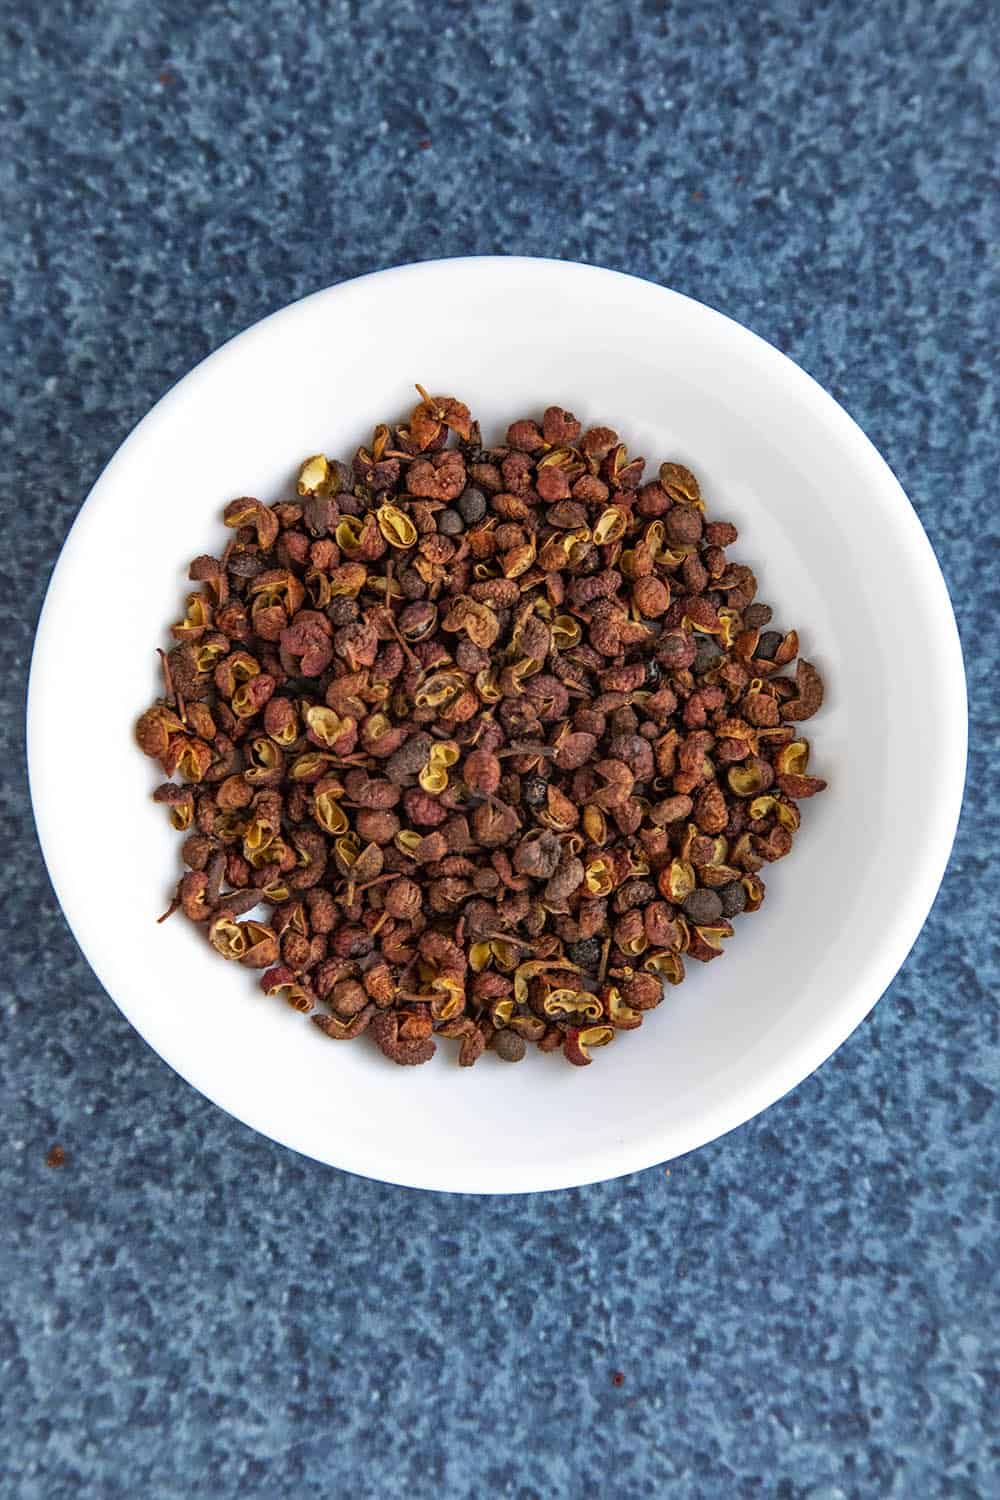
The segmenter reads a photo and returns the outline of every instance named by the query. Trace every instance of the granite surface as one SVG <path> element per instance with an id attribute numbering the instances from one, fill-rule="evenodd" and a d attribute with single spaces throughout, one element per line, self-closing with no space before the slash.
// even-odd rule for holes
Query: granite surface
<path id="1" fill-rule="evenodd" d="M 7 1500 L 101 1497 L 597 1497 L 696 1500 L 984 1500 L 997 1494 L 997 860 L 997 324 L 997 33 L 981 0 L 736 5 L 718 0 L 465 4 L 422 0 L 199 4 L 187 0 L 2 3 L 0 227 L 2 486 L 2 818 L 16 873 L 1 897 L 4 1139 L 0 1160 L 0 1496 Z M 62 922 L 36 848 L 23 769 L 22 695 L 37 611 L 63 536 L 100 467 L 157 396 L 213 347 L 269 310 L 325 284 L 406 260 L 484 252 L 554 255 L 601 263 L 659 280 L 723 309 L 787 351 L 838 396 L 887 457 L 919 511 L 951 588 L 967 655 L 973 726 L 968 796 L 950 871 L 922 937 L 880 1006 L 828 1064 L 760 1119 L 684 1160 L 601 1186 L 520 1200 L 425 1195 L 337 1174 L 255 1136 L 197 1096 L 144 1046 L 97 985 Z"/>

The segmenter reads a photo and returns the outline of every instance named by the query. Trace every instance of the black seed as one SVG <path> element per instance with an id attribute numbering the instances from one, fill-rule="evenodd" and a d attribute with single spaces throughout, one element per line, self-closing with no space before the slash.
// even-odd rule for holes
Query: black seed
<path id="1" fill-rule="evenodd" d="M 741 882 L 735 881 L 720 888 L 718 894 L 721 900 L 723 917 L 730 918 L 739 914 L 745 910 L 747 898 L 745 890 Z"/>
<path id="2" fill-rule="evenodd" d="M 335 627 L 339 627 L 356 622 L 359 617 L 360 611 L 357 603 L 354 599 L 347 597 L 337 597 L 327 606 L 326 613 L 327 617 Z"/>
<path id="3" fill-rule="evenodd" d="M 427 586 L 415 569 L 407 569 L 399 576 L 399 583 L 404 597 L 411 600 L 420 599 L 426 594 Z"/>
<path id="4" fill-rule="evenodd" d="M 456 510 L 448 508 L 437 514 L 437 528 L 439 533 L 446 536 L 453 536 L 461 534 L 465 528 L 465 523 L 460 513 Z"/>
<path id="5" fill-rule="evenodd" d="M 484 493 L 475 486 L 468 486 L 459 498 L 457 504 L 457 509 L 462 519 L 467 525 L 471 525 L 481 520 L 486 514 L 487 505 Z"/>
<path id="6" fill-rule="evenodd" d="M 584 970 L 596 971 L 600 962 L 602 947 L 601 941 L 595 937 L 568 944 L 566 950 L 566 954 L 570 962 L 576 964 Z"/>
<path id="7" fill-rule="evenodd" d="M 761 660 L 772 661 L 783 639 L 782 633 L 774 630 L 762 633 L 754 655 Z"/>
<path id="8" fill-rule="evenodd" d="M 646 688 L 654 689 L 659 685 L 661 678 L 661 670 L 659 664 L 653 657 L 646 661 L 645 668 L 645 675 L 644 684 Z"/>
<path id="9" fill-rule="evenodd" d="M 531 807 L 541 806 L 545 803 L 548 790 L 548 783 L 544 778 L 536 774 L 524 777 L 521 784 L 521 796 L 524 803 Z"/>
<path id="10" fill-rule="evenodd" d="M 234 551 L 227 562 L 227 571 L 232 575 L 240 579 L 247 579 L 255 577 L 264 569 L 266 565 L 258 553 Z"/>
<path id="11" fill-rule="evenodd" d="M 496 1033 L 493 1045 L 498 1056 L 504 1061 L 515 1062 L 522 1060 L 526 1052 L 526 1044 L 524 1038 L 515 1032 L 505 1029 Z"/>
<path id="12" fill-rule="evenodd" d="M 723 903 L 716 891 L 700 888 L 694 891 L 683 901 L 682 906 L 685 913 L 696 925 L 709 925 L 719 919 L 723 912 Z"/>
<path id="13" fill-rule="evenodd" d="M 712 637 L 706 636 L 699 639 L 696 655 L 691 670 L 696 676 L 704 674 L 715 664 L 721 654 L 721 649 Z"/>

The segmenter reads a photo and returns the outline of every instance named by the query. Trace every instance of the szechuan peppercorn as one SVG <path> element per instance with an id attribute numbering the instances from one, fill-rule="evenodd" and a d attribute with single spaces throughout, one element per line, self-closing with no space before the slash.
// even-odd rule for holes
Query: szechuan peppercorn
<path id="1" fill-rule="evenodd" d="M 181 909 L 223 957 L 261 970 L 260 989 L 305 1013 L 333 1040 L 370 1033 L 385 1056 L 404 1065 L 428 1061 L 439 1038 L 454 1039 L 465 1067 L 490 1048 L 506 1061 L 520 1061 L 529 1042 L 583 1066 L 620 1031 L 637 1029 L 692 959 L 707 962 L 721 954 L 736 915 L 757 911 L 766 895 L 760 869 L 790 852 L 803 801 L 826 786 L 807 772 L 809 746 L 795 728 L 821 707 L 824 687 L 814 666 L 798 657 L 798 635 L 773 629 L 751 569 L 725 556 L 738 533 L 729 522 L 706 522 L 698 479 L 681 463 L 665 462 L 652 480 L 610 427 L 588 428 L 560 406 L 510 424 L 504 443 L 487 448 L 465 404 L 419 390 L 421 399 L 404 425 L 380 424 L 348 465 L 315 454 L 300 465 L 297 497 L 268 506 L 250 496 L 230 501 L 223 518 L 233 533 L 221 557 L 198 556 L 172 650 L 162 655 L 164 694 L 137 722 L 136 740 L 169 779 L 153 793 L 184 838 L 185 873 L 169 910 Z"/>

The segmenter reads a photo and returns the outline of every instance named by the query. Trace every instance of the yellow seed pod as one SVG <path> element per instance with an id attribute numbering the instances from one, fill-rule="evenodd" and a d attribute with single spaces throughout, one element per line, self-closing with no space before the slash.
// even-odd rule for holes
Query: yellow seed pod
<path id="1" fill-rule="evenodd" d="M 758 820 L 767 816 L 777 805 L 777 799 L 770 795 L 760 795 L 751 801 L 748 808 L 748 814 L 751 820 Z"/>
<path id="2" fill-rule="evenodd" d="M 458 762 L 461 752 L 456 742 L 451 740 L 435 741 L 430 750 L 429 761 L 430 765 L 447 769 L 453 766 Z"/>
<path id="3" fill-rule="evenodd" d="M 244 854 L 249 864 L 255 869 L 259 869 L 267 865 L 284 862 L 290 852 L 284 841 L 278 837 L 274 837 L 265 845 L 254 851 L 249 851 L 244 844 Z"/>
<path id="4" fill-rule="evenodd" d="M 537 462 L 536 467 L 540 469 L 548 467 L 569 468 L 577 465 L 581 462 L 579 453 L 574 449 L 567 447 L 551 448 Z"/>
<path id="5" fill-rule="evenodd" d="M 697 479 L 687 467 L 675 462 L 666 461 L 660 465 L 659 474 L 660 484 L 676 503 L 688 504 L 701 509 L 704 508 Z"/>
<path id="6" fill-rule="evenodd" d="M 589 528 L 583 527 L 566 532 L 563 537 L 563 547 L 567 564 L 571 565 L 579 562 L 586 552 L 592 540 L 592 534 Z"/>
<path id="7" fill-rule="evenodd" d="M 519 949 L 501 939 L 494 939 L 491 945 L 494 957 L 499 967 L 505 971 L 512 971 L 517 967 L 519 960 Z"/>
<path id="8" fill-rule="evenodd" d="M 647 858 L 640 848 L 630 848 L 628 854 L 630 874 L 634 876 L 644 876 L 650 874 L 650 866 Z"/>
<path id="9" fill-rule="evenodd" d="M 211 923 L 209 934 L 211 945 L 227 960 L 239 959 L 247 950 L 247 938 L 242 926 L 227 916 L 218 917 Z"/>
<path id="10" fill-rule="evenodd" d="M 361 849 L 360 839 L 356 834 L 348 833 L 336 839 L 334 846 L 334 853 L 338 864 L 347 871 L 356 863 Z"/>
<path id="11" fill-rule="evenodd" d="M 543 1010 L 550 1016 L 577 1015 L 587 1018 L 598 1019 L 603 1013 L 603 1007 L 597 997 L 587 992 L 560 987 L 551 990 L 546 994 L 542 1003 Z"/>
<path id="12" fill-rule="evenodd" d="M 370 744 L 376 743 L 389 732 L 393 727 L 388 717 L 382 713 L 374 713 L 367 719 L 364 729 L 365 740 Z"/>
<path id="13" fill-rule="evenodd" d="M 196 668 L 199 673 L 206 673 L 212 671 L 222 656 L 226 654 L 227 648 L 224 644 L 215 643 L 204 645 L 199 645 L 194 647 L 194 660 Z"/>
<path id="14" fill-rule="evenodd" d="M 446 770 L 429 763 L 420 772 L 418 778 L 419 784 L 423 790 L 433 795 L 439 794 L 447 788 L 449 779 Z"/>
<path id="15" fill-rule="evenodd" d="M 486 969 L 493 960 L 493 947 L 491 941 L 481 941 L 471 945 L 469 952 L 469 964 L 474 973 L 479 973 Z"/>
<path id="16" fill-rule="evenodd" d="M 675 985 L 680 983 L 684 976 L 684 965 L 679 953 L 665 950 L 661 950 L 649 955 L 644 961 L 643 968 L 648 971 L 657 974 L 671 984 Z"/>
<path id="17" fill-rule="evenodd" d="M 314 816 L 317 823 L 328 833 L 335 836 L 345 834 L 349 827 L 348 819 L 332 791 L 325 790 L 314 797 Z"/>
<path id="18" fill-rule="evenodd" d="M 401 852 L 412 857 L 422 842 L 421 836 L 413 830 L 404 829 L 397 834 L 394 841 Z"/>
<path id="19" fill-rule="evenodd" d="M 185 616 L 182 621 L 172 627 L 172 631 L 176 638 L 180 639 L 193 632 L 200 634 L 208 626 L 210 618 L 208 604 L 204 597 L 197 593 L 187 595 Z"/>
<path id="20" fill-rule="evenodd" d="M 584 808 L 582 816 L 583 828 L 588 839 L 598 847 L 603 847 L 608 838 L 609 831 L 606 817 L 602 810 L 593 804 L 587 804 Z"/>
<path id="21" fill-rule="evenodd" d="M 246 825 L 244 833 L 244 847 L 246 851 L 255 851 L 265 848 L 272 843 L 276 836 L 276 828 L 266 819 L 256 816 Z"/>
<path id="22" fill-rule="evenodd" d="M 465 997 L 462 988 L 453 981 L 443 979 L 435 981 L 433 987 L 437 992 L 431 1003 L 433 1016 L 438 1021 L 448 1021 L 461 1013 L 465 1005 Z"/>
<path id="23" fill-rule="evenodd" d="M 343 719 L 331 709 L 322 705 L 312 705 L 306 709 L 304 715 L 307 728 L 326 746 L 331 746 L 352 726 L 352 721 Z"/>
<path id="24" fill-rule="evenodd" d="M 780 825 L 791 832 L 795 832 L 800 826 L 801 816 L 798 805 L 779 801 L 776 804 L 776 814 Z"/>
<path id="25" fill-rule="evenodd" d="M 668 877 L 669 898 L 677 904 L 682 903 L 696 888 L 697 881 L 694 869 L 690 862 L 684 858 L 672 862 L 669 868 Z"/>
<path id="26" fill-rule="evenodd" d="M 305 459 L 300 467 L 297 484 L 297 491 L 300 496 L 308 496 L 329 493 L 330 467 L 327 458 L 321 453 Z"/>
<path id="27" fill-rule="evenodd" d="M 611 506 L 604 511 L 599 518 L 593 530 L 593 542 L 599 546 L 611 544 L 621 539 L 627 528 L 627 514 L 620 506 Z"/>
<path id="28" fill-rule="evenodd" d="M 361 518 L 353 516 L 343 516 L 335 528 L 335 539 L 341 550 L 349 554 L 357 549 L 360 544 L 363 526 L 363 522 Z"/>
<path id="29" fill-rule="evenodd" d="M 585 875 L 585 885 L 591 894 L 601 897 L 609 895 L 614 886 L 614 880 L 611 866 L 606 859 L 599 857 L 590 861 L 586 868 Z"/>
<path id="30" fill-rule="evenodd" d="M 442 670 L 431 675 L 419 688 L 414 699 L 416 706 L 440 708 L 453 700 L 465 688 L 465 680 L 462 674 L 454 670 Z"/>
<path id="31" fill-rule="evenodd" d="M 809 743 L 805 740 L 795 740 L 783 746 L 779 749 L 775 758 L 775 767 L 779 774 L 788 775 L 802 775 L 806 772 L 809 755 Z"/>
<path id="32" fill-rule="evenodd" d="M 582 635 L 580 623 L 572 616 L 564 614 L 555 617 L 552 622 L 552 641 L 555 648 L 563 650 L 570 649 L 578 644 Z"/>
<path id="33" fill-rule="evenodd" d="M 288 771 L 293 780 L 302 781 L 321 775 L 323 768 L 334 758 L 328 754 L 317 751 L 308 751 L 296 757 Z"/>
<path id="34" fill-rule="evenodd" d="M 232 681 L 242 684 L 247 682 L 261 670 L 261 664 L 246 651 L 234 651 L 228 661 L 229 672 L 232 676 Z"/>
<path id="35" fill-rule="evenodd" d="M 258 710 L 258 706 L 248 690 L 247 684 L 243 683 L 236 690 L 231 700 L 230 706 L 234 714 L 240 718 L 247 718 L 253 716 Z"/>
<path id="36" fill-rule="evenodd" d="M 733 611 L 726 608 L 720 608 L 718 612 L 721 627 L 718 637 L 721 644 L 728 649 L 733 645 L 739 625 L 739 618 Z"/>
<path id="37" fill-rule="evenodd" d="M 261 770 L 267 772 L 272 770 L 280 764 L 279 757 L 279 751 L 269 738 L 260 737 L 253 740 L 249 748 L 251 764 L 249 770 Z"/>
<path id="38" fill-rule="evenodd" d="M 503 695 L 497 682 L 495 672 L 491 669 L 484 669 L 477 674 L 475 681 L 475 687 L 478 694 L 485 702 L 494 703 L 499 702 Z"/>
<path id="39" fill-rule="evenodd" d="M 390 504 L 383 504 L 376 512 L 376 519 L 382 536 L 391 546 L 401 549 L 412 547 L 416 543 L 418 534 L 416 528 L 407 514 L 399 508 Z"/>
<path id="40" fill-rule="evenodd" d="M 728 783 L 731 789 L 738 797 L 751 797 L 760 792 L 763 782 L 763 774 L 759 766 L 745 766 L 737 764 L 730 767 L 727 776 Z"/>
<path id="41" fill-rule="evenodd" d="M 606 1046 L 613 1040 L 615 1034 L 613 1028 L 606 1025 L 593 1026 L 580 1031 L 578 1041 L 581 1047 L 585 1049 Z"/>

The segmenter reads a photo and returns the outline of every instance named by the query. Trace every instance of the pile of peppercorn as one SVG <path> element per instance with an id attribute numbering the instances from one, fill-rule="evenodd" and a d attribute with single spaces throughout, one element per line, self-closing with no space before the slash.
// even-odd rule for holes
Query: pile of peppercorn
<path id="1" fill-rule="evenodd" d="M 764 899 L 763 865 L 788 855 L 801 818 L 798 803 L 826 785 L 806 772 L 809 748 L 793 726 L 820 708 L 824 688 L 815 667 L 798 657 L 797 633 L 773 630 L 750 567 L 726 558 L 737 529 L 706 518 L 697 479 L 683 464 L 665 462 L 651 481 L 611 428 L 582 425 L 560 406 L 510 425 L 504 444 L 488 449 L 463 402 L 421 394 L 406 425 L 380 425 L 348 466 L 316 454 L 301 465 L 295 501 L 232 500 L 223 516 L 233 535 L 221 557 L 198 556 L 188 570 L 194 590 L 163 659 L 164 694 L 137 722 L 137 741 L 170 778 L 153 793 L 184 837 L 182 875 L 174 902 L 222 956 L 260 970 L 264 994 L 281 997 L 335 1040 L 369 1034 L 396 1063 L 427 1062 L 441 1037 L 457 1039 L 463 1066 L 489 1049 L 516 1062 L 531 1041 L 580 1065 L 620 1031 L 635 1030 L 684 974 L 684 961 L 717 958 L 739 914 L 756 911 Z"/>

